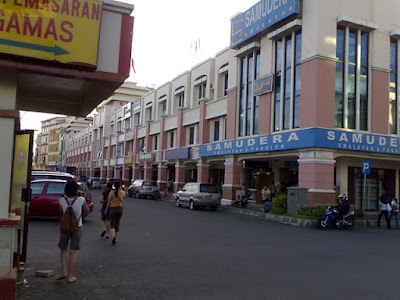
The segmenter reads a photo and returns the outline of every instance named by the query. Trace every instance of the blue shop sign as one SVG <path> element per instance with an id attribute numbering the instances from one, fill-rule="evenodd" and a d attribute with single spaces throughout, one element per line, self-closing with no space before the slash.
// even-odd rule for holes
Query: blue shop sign
<path id="1" fill-rule="evenodd" d="M 165 151 L 165 160 L 174 160 L 185 159 L 189 159 L 190 157 L 190 148 L 183 148 L 179 149 L 169 150 Z"/>
<path id="2" fill-rule="evenodd" d="M 201 157 L 265 152 L 271 152 L 295 149 L 318 147 L 323 148 L 344 150 L 368 152 L 399 155 L 400 151 L 399 147 L 400 143 L 400 138 L 392 136 L 372 134 L 367 133 L 319 128 L 309 128 L 261 136 L 220 142 L 207 144 L 200 146 L 200 155 Z"/>
<path id="3" fill-rule="evenodd" d="M 238 15 L 231 19 L 231 48 L 237 48 L 242 44 L 248 40 L 279 22 L 291 16 L 300 12 L 300 0 L 262 0 L 254 5 L 245 12 Z"/>

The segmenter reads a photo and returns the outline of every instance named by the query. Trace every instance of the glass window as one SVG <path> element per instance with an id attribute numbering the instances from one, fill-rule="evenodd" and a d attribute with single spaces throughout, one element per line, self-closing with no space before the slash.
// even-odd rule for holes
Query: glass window
<path id="1" fill-rule="evenodd" d="M 368 130 L 368 121 L 369 117 L 368 112 L 369 99 L 368 90 L 368 74 L 369 70 L 368 63 L 369 34 L 358 29 L 354 29 L 341 26 L 337 28 L 336 47 L 336 54 L 337 58 L 336 67 L 335 90 L 335 127 L 362 130 Z"/>
<path id="2" fill-rule="evenodd" d="M 174 146 L 174 132 L 172 132 L 174 131 L 170 132 L 170 148 L 173 148 Z"/>
<path id="3" fill-rule="evenodd" d="M 300 127 L 300 104 L 301 82 L 301 63 L 300 65 L 302 46 L 302 36 L 301 31 L 291 33 L 290 35 L 284 37 L 280 40 L 276 41 L 275 64 L 274 115 L 274 131 L 285 130 Z"/>
<path id="4" fill-rule="evenodd" d="M 41 194 L 45 185 L 45 182 L 41 182 L 39 183 L 35 183 L 31 184 L 32 194 L 33 195 L 37 195 Z"/>
<path id="5" fill-rule="evenodd" d="M 64 193 L 64 189 L 65 185 L 64 183 L 57 183 L 51 182 L 48 184 L 47 193 L 48 194 L 62 194 Z"/>
<path id="6" fill-rule="evenodd" d="M 243 136 L 253 135 L 258 133 L 258 97 L 253 95 L 253 86 L 254 80 L 259 77 L 260 59 L 260 52 L 258 51 L 249 54 L 246 56 L 241 58 L 240 94 L 239 99 L 239 106 L 238 135 Z"/>
<path id="7" fill-rule="evenodd" d="M 220 123 L 219 121 L 215 121 L 214 124 L 214 134 L 213 141 L 219 141 L 220 133 L 219 135 L 220 129 Z"/>
<path id="8" fill-rule="evenodd" d="M 193 145 L 194 144 L 195 136 L 195 130 L 194 126 L 193 126 L 189 128 L 189 139 L 188 143 L 189 145 Z"/>

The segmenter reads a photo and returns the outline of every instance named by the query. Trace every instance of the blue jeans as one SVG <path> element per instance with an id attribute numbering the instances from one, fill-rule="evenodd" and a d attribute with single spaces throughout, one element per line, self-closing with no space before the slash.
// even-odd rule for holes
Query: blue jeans
<path id="1" fill-rule="evenodd" d="M 390 214 L 389 221 L 390 223 L 393 215 L 395 218 L 396 224 L 396 228 L 399 229 L 400 229 L 399 222 L 399 217 L 398 219 L 399 213 L 399 211 L 394 211 L 392 210 Z"/>

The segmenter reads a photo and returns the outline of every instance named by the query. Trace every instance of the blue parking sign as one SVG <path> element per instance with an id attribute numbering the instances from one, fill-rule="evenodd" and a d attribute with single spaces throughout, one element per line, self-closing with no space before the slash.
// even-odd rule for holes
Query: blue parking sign
<path id="1" fill-rule="evenodd" d="M 364 174 L 369 175 L 371 170 L 370 165 L 370 161 L 362 161 L 362 174 Z"/>

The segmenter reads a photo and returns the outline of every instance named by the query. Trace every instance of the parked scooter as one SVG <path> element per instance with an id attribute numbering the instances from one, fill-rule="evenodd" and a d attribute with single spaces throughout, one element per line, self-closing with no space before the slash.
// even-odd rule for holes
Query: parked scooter
<path id="1" fill-rule="evenodd" d="M 354 211 L 350 211 L 345 216 L 344 214 L 343 219 L 339 219 L 339 211 L 338 207 L 331 205 L 326 209 L 325 214 L 324 216 L 321 216 L 318 222 L 318 227 L 321 229 L 342 229 L 351 230 L 354 228 L 355 222 L 355 215 Z"/>

